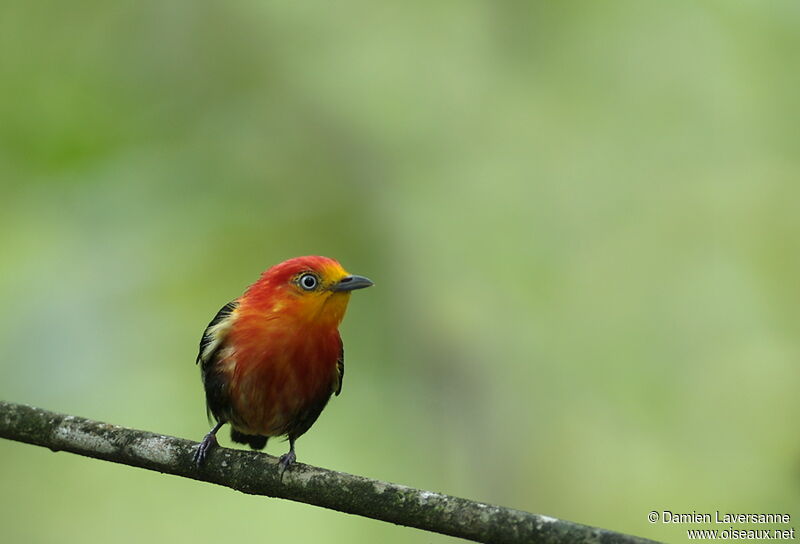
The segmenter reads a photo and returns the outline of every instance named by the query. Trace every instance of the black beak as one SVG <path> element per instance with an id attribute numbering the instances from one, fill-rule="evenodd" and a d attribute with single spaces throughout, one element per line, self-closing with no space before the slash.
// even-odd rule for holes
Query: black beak
<path id="1" fill-rule="evenodd" d="M 372 281 L 365 277 L 356 275 L 348 275 L 335 284 L 331 288 L 332 291 L 350 291 L 369 287 L 374 285 Z"/>

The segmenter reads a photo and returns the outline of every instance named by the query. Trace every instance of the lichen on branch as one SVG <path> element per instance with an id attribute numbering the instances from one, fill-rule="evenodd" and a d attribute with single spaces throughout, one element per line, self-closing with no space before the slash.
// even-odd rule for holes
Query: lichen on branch
<path id="1" fill-rule="evenodd" d="M 320 468 L 300 463 L 295 464 L 280 478 L 276 458 L 267 454 L 222 448 L 212 450 L 203 467 L 198 469 L 192 459 L 197 443 L 185 439 L 117 426 L 84 418 L 52 412 L 30 406 L 0 401 L 0 437 L 113 462 L 161 472 L 225 486 L 245 493 L 288 499 L 361 516 L 485 543 L 508 543 L 577 544 L 585 543 L 628 544 L 653 542 L 645 539 L 554 518 Z"/>

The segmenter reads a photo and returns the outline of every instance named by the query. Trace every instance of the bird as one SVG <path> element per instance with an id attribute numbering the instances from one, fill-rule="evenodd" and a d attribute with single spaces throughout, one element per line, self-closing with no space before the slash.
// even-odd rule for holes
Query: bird
<path id="1" fill-rule="evenodd" d="M 254 450 L 262 450 L 270 437 L 287 436 L 290 450 L 278 459 L 279 476 L 296 461 L 295 441 L 313 425 L 332 396 L 341 394 L 344 375 L 344 348 L 338 328 L 344 316 L 352 291 L 372 286 L 374 282 L 363 276 L 349 274 L 336 259 L 320 256 L 305 256 L 290 259 L 269 268 L 240 296 L 222 307 L 207 326 L 201 338 L 196 364 L 200 367 L 209 419 L 216 422 L 197 447 L 193 457 L 198 468 L 202 466 L 212 449 L 218 445 L 216 434 L 223 425 L 230 424 L 232 442 L 249 445 Z"/>

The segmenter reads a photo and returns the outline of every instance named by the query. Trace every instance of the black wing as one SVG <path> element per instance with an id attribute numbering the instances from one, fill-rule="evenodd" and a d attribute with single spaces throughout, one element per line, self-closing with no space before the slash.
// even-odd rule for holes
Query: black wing
<path id="1" fill-rule="evenodd" d="M 232 301 L 221 308 L 206 328 L 201 339 L 196 364 L 201 364 L 201 372 L 206 395 L 206 405 L 208 414 L 214 416 L 219 422 L 224 422 L 230 419 L 230 402 L 228 397 L 226 376 L 218 371 L 215 364 L 218 358 L 218 354 L 225 344 L 225 338 L 232 322 L 231 315 L 238 305 L 238 301 Z"/>
<path id="2" fill-rule="evenodd" d="M 334 391 L 337 396 L 340 394 L 342 387 L 345 368 L 344 367 L 344 352 L 343 343 L 340 337 L 340 352 L 339 356 L 337 360 L 337 368 L 338 382 Z"/>
<path id="3" fill-rule="evenodd" d="M 223 306 L 214 317 L 206 328 L 201 339 L 199 346 L 199 352 L 196 360 L 196 364 L 203 362 L 202 368 L 204 369 L 213 359 L 219 349 L 222 345 L 222 341 L 228 328 L 226 324 L 232 312 L 238 305 L 238 301 L 232 301 Z"/>

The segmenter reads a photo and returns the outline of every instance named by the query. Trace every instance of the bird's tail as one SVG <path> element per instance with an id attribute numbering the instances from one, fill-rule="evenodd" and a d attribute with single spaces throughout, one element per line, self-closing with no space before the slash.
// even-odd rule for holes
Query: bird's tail
<path id="1" fill-rule="evenodd" d="M 231 440 L 237 443 L 249 445 L 253 450 L 262 450 L 266 445 L 269 437 L 258 435 L 251 435 L 243 433 L 231 428 Z"/>

